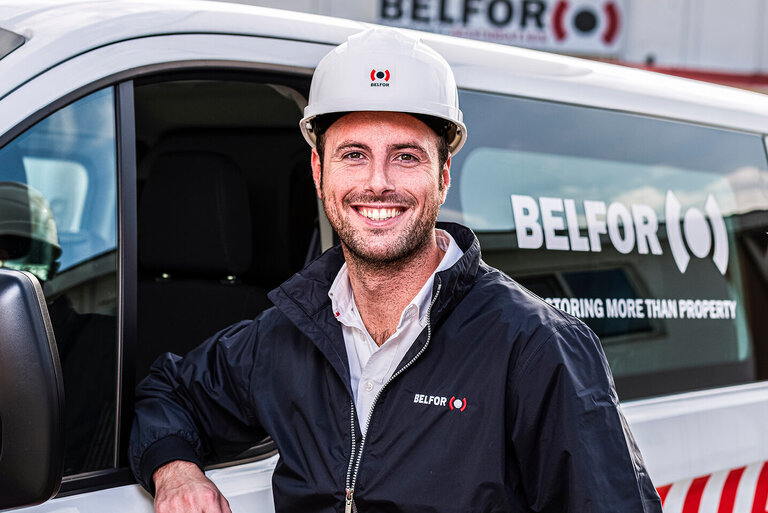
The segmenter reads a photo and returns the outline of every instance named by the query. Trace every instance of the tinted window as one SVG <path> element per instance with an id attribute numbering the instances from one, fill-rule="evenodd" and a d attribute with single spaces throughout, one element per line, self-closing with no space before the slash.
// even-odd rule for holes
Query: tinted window
<path id="1" fill-rule="evenodd" d="M 766 232 L 768 202 L 762 185 L 768 172 L 763 141 L 759 136 L 606 111 L 464 91 L 460 98 L 471 138 L 453 163 L 453 183 L 441 218 L 466 223 L 478 233 L 485 259 L 517 279 L 552 304 L 583 319 L 600 337 L 623 399 L 750 381 L 763 377 L 760 362 L 755 358 L 759 318 L 751 315 L 749 288 L 766 286 L 749 278 L 760 264 L 744 250 L 745 242 Z"/>
<path id="2" fill-rule="evenodd" d="M 116 253 L 117 205 L 114 104 L 112 88 L 90 95 L 54 113 L 29 129 L 0 150 L 0 266 L 33 272 L 43 283 L 63 369 L 66 401 L 65 421 L 66 437 L 65 474 L 76 474 L 112 466 L 115 422 L 116 284 Z"/>

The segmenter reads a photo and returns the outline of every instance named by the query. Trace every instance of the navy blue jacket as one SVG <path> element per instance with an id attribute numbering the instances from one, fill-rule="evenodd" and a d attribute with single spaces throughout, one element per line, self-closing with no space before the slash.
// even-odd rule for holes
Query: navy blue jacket
<path id="1" fill-rule="evenodd" d="M 471 231 L 458 225 L 444 224 L 465 253 L 453 267 L 436 275 L 428 328 L 419 336 L 374 404 L 366 437 L 363 441 L 352 401 L 347 357 L 340 324 L 333 316 L 327 292 L 344 259 L 339 247 L 331 250 L 269 294 L 275 306 L 254 320 L 228 327 L 182 358 L 170 355 L 160 358 L 137 390 L 136 418 L 131 439 L 131 463 L 138 480 L 151 491 L 153 470 L 170 460 L 183 459 L 201 464 L 208 456 L 225 457 L 246 449 L 267 432 L 276 442 L 281 456 L 272 481 L 277 512 L 340 512 L 345 508 L 345 489 L 354 488 L 354 504 L 360 512 L 526 512 L 619 513 L 661 512 L 660 503 L 619 407 L 609 368 L 597 337 L 582 322 L 550 306 L 505 275 L 481 262 L 479 244 Z"/>

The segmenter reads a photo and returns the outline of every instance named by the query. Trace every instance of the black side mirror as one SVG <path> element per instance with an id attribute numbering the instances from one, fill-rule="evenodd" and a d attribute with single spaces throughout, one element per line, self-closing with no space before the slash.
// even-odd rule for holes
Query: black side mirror
<path id="1" fill-rule="evenodd" d="M 59 491 L 63 470 L 64 438 L 63 424 L 64 391 L 58 353 L 44 296 L 38 280 L 31 273 L 0 269 L 0 510 L 45 502 Z"/>

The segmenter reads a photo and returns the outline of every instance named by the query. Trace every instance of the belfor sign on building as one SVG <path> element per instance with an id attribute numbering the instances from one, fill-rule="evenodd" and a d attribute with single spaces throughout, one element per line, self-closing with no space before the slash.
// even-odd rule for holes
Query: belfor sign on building
<path id="1" fill-rule="evenodd" d="M 624 28 L 625 0 L 379 0 L 379 23 L 435 32 L 450 35 L 567 53 L 601 56 L 617 56 L 622 49 Z"/>

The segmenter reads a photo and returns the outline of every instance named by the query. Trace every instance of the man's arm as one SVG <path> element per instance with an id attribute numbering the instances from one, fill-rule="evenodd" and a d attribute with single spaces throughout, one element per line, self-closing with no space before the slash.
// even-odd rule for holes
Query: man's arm
<path id="1" fill-rule="evenodd" d="M 550 333 L 524 352 L 523 359 L 510 377 L 508 420 L 510 440 L 514 448 L 526 502 L 531 510 L 543 512 L 601 513 L 661 513 L 660 501 L 646 470 L 639 451 L 620 410 L 611 375 L 598 339 L 585 325 L 575 322 Z"/>
<path id="2" fill-rule="evenodd" d="M 154 473 L 153 480 L 156 488 L 155 505 L 155 513 L 232 513 L 228 502 L 224 497 L 214 483 L 207 478 L 196 464 L 183 461 L 174 461 L 161 467 Z"/>
<path id="3" fill-rule="evenodd" d="M 168 354 L 162 356 L 153 364 L 149 374 L 137 387 L 136 412 L 129 451 L 131 467 L 139 482 L 153 494 L 157 488 L 157 499 L 160 504 L 175 496 L 172 490 L 200 490 L 204 495 L 211 490 L 219 491 L 199 470 L 207 457 L 223 458 L 236 455 L 263 438 L 265 434 L 259 425 L 251 399 L 250 388 L 256 350 L 256 336 L 259 320 L 234 325 L 216 334 L 183 358 Z M 189 479 L 189 487 L 180 485 L 182 478 Z"/>

